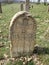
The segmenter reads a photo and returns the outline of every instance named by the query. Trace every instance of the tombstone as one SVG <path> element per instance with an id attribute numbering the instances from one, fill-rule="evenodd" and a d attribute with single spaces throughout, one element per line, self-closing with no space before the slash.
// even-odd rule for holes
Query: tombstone
<path id="1" fill-rule="evenodd" d="M 29 11 L 30 4 L 29 3 L 30 0 L 26 0 L 25 9 L 27 11 Z"/>
<path id="2" fill-rule="evenodd" d="M 2 12 L 1 1 L 0 4 L 0 13 L 2 13 Z"/>
<path id="3" fill-rule="evenodd" d="M 10 23 L 10 38 L 11 42 L 10 47 L 10 53 L 11 57 L 16 57 L 28 55 L 31 55 L 33 51 L 34 47 L 34 46 L 36 43 L 36 21 L 34 19 L 28 12 L 24 11 L 19 11 L 21 12 L 16 13 L 12 19 Z"/>
<path id="4" fill-rule="evenodd" d="M 49 5 L 48 7 L 48 13 L 49 11 Z"/>
<path id="5" fill-rule="evenodd" d="M 23 10 L 23 4 L 21 2 L 21 8 L 20 6 L 22 12 Z"/>
<path id="6" fill-rule="evenodd" d="M 32 7 L 33 9 L 33 4 Z"/>

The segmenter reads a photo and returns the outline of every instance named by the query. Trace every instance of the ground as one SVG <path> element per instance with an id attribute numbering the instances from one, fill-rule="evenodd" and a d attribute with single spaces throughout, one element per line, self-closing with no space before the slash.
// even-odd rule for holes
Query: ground
<path id="1" fill-rule="evenodd" d="M 2 4 L 2 8 L 3 12 L 4 13 L 0 14 L 0 44 L 4 44 L 5 46 L 1 48 L 0 49 L 0 59 L 2 56 L 3 58 L 5 54 L 9 55 L 9 46 L 10 42 L 9 35 L 9 28 L 10 22 L 14 14 L 21 10 L 20 8 L 20 4 L 16 3 L 12 4 Z M 33 9 L 32 7 L 30 8 L 30 12 L 35 19 L 37 23 L 37 27 L 36 40 L 36 45 L 47 48 L 49 48 L 49 41 L 47 41 L 44 37 L 43 39 L 44 35 L 44 34 L 47 29 L 49 25 L 49 17 L 48 6 L 46 5 L 45 7 L 44 4 L 32 4 L 31 3 L 31 7 L 33 5 Z M 41 61 L 44 65 L 49 65 L 49 54 L 40 54 L 39 57 Z"/>

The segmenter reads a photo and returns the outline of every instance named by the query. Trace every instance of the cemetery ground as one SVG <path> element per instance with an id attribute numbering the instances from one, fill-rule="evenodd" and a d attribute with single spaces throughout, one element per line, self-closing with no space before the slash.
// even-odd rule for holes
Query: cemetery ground
<path id="1" fill-rule="evenodd" d="M 33 9 L 32 7 L 30 7 L 30 12 L 35 19 L 37 23 L 37 27 L 36 40 L 36 45 L 40 46 L 38 47 L 43 47 L 48 49 L 45 49 L 46 53 L 44 51 L 40 54 L 38 54 L 38 56 L 40 59 L 39 60 L 45 65 L 49 65 L 49 53 L 46 52 L 49 52 L 48 48 L 49 50 L 49 42 L 44 36 L 45 31 L 46 31 L 49 26 L 49 17 L 48 6 L 46 5 L 45 7 L 44 4 L 40 4 L 36 5 L 38 4 L 31 4 L 31 6 L 33 5 Z M 18 12 L 19 10 L 20 12 L 20 4 L 19 3 L 16 3 L 12 4 L 2 4 L 2 7 L 3 13 L 0 14 L 0 47 L 3 43 L 3 47 L 0 48 L 0 58 L 2 58 L 7 54 L 9 58 L 10 56 L 10 51 L 9 53 L 10 48 L 9 50 L 10 45 L 9 47 L 10 42 L 9 35 L 9 28 L 10 22 L 14 14 Z M 9 62 L 7 65 L 11 65 Z M 21 65 L 23 64 L 19 63 L 17 64 Z M 31 64 L 27 64 L 30 65 L 31 65 Z M 48 35 L 49 37 L 49 34 Z M 33 65 L 34 64 L 32 64 L 32 65 Z"/>

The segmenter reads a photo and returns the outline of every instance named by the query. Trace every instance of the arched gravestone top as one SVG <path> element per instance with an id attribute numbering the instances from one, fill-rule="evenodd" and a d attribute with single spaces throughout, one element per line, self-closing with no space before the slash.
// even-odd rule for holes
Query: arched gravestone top
<path id="1" fill-rule="evenodd" d="M 24 55 L 29 55 L 33 52 L 34 46 L 36 42 L 36 21 L 34 19 L 28 12 L 24 11 L 19 11 L 21 12 L 16 13 L 12 19 L 10 23 L 10 38 L 12 47 L 9 48 L 12 50 L 10 50 L 12 57 L 16 57 Z"/>

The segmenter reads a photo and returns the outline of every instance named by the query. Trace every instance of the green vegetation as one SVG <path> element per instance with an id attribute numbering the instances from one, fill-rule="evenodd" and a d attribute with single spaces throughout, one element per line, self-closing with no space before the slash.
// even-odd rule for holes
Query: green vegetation
<path id="1" fill-rule="evenodd" d="M 9 36 L 9 28 L 10 22 L 14 14 L 18 12 L 19 10 L 20 12 L 20 4 L 14 3 L 16 4 L 3 4 L 2 7 L 3 12 L 4 13 L 0 14 L 0 43 L 5 44 L 5 47 L 0 49 L 0 58 L 3 57 L 4 54 L 9 54 L 9 45 L 10 41 Z M 36 41 L 39 46 L 44 47 L 48 47 L 49 49 L 49 42 L 47 40 L 43 39 L 43 35 L 47 28 L 48 28 L 49 24 L 49 17 L 48 6 L 44 6 L 44 4 L 38 4 L 40 5 L 34 4 L 30 4 L 33 5 L 33 9 L 31 6 L 30 11 L 30 12 L 35 19 L 37 23 L 37 32 Z M 44 64 L 45 65 L 49 65 L 49 54 L 41 55 L 43 54 L 39 55 L 40 59 Z M 8 65 L 10 65 L 9 63 Z M 21 63 L 21 65 L 22 65 L 22 64 Z M 31 64 L 30 63 L 30 65 L 31 65 Z"/>

